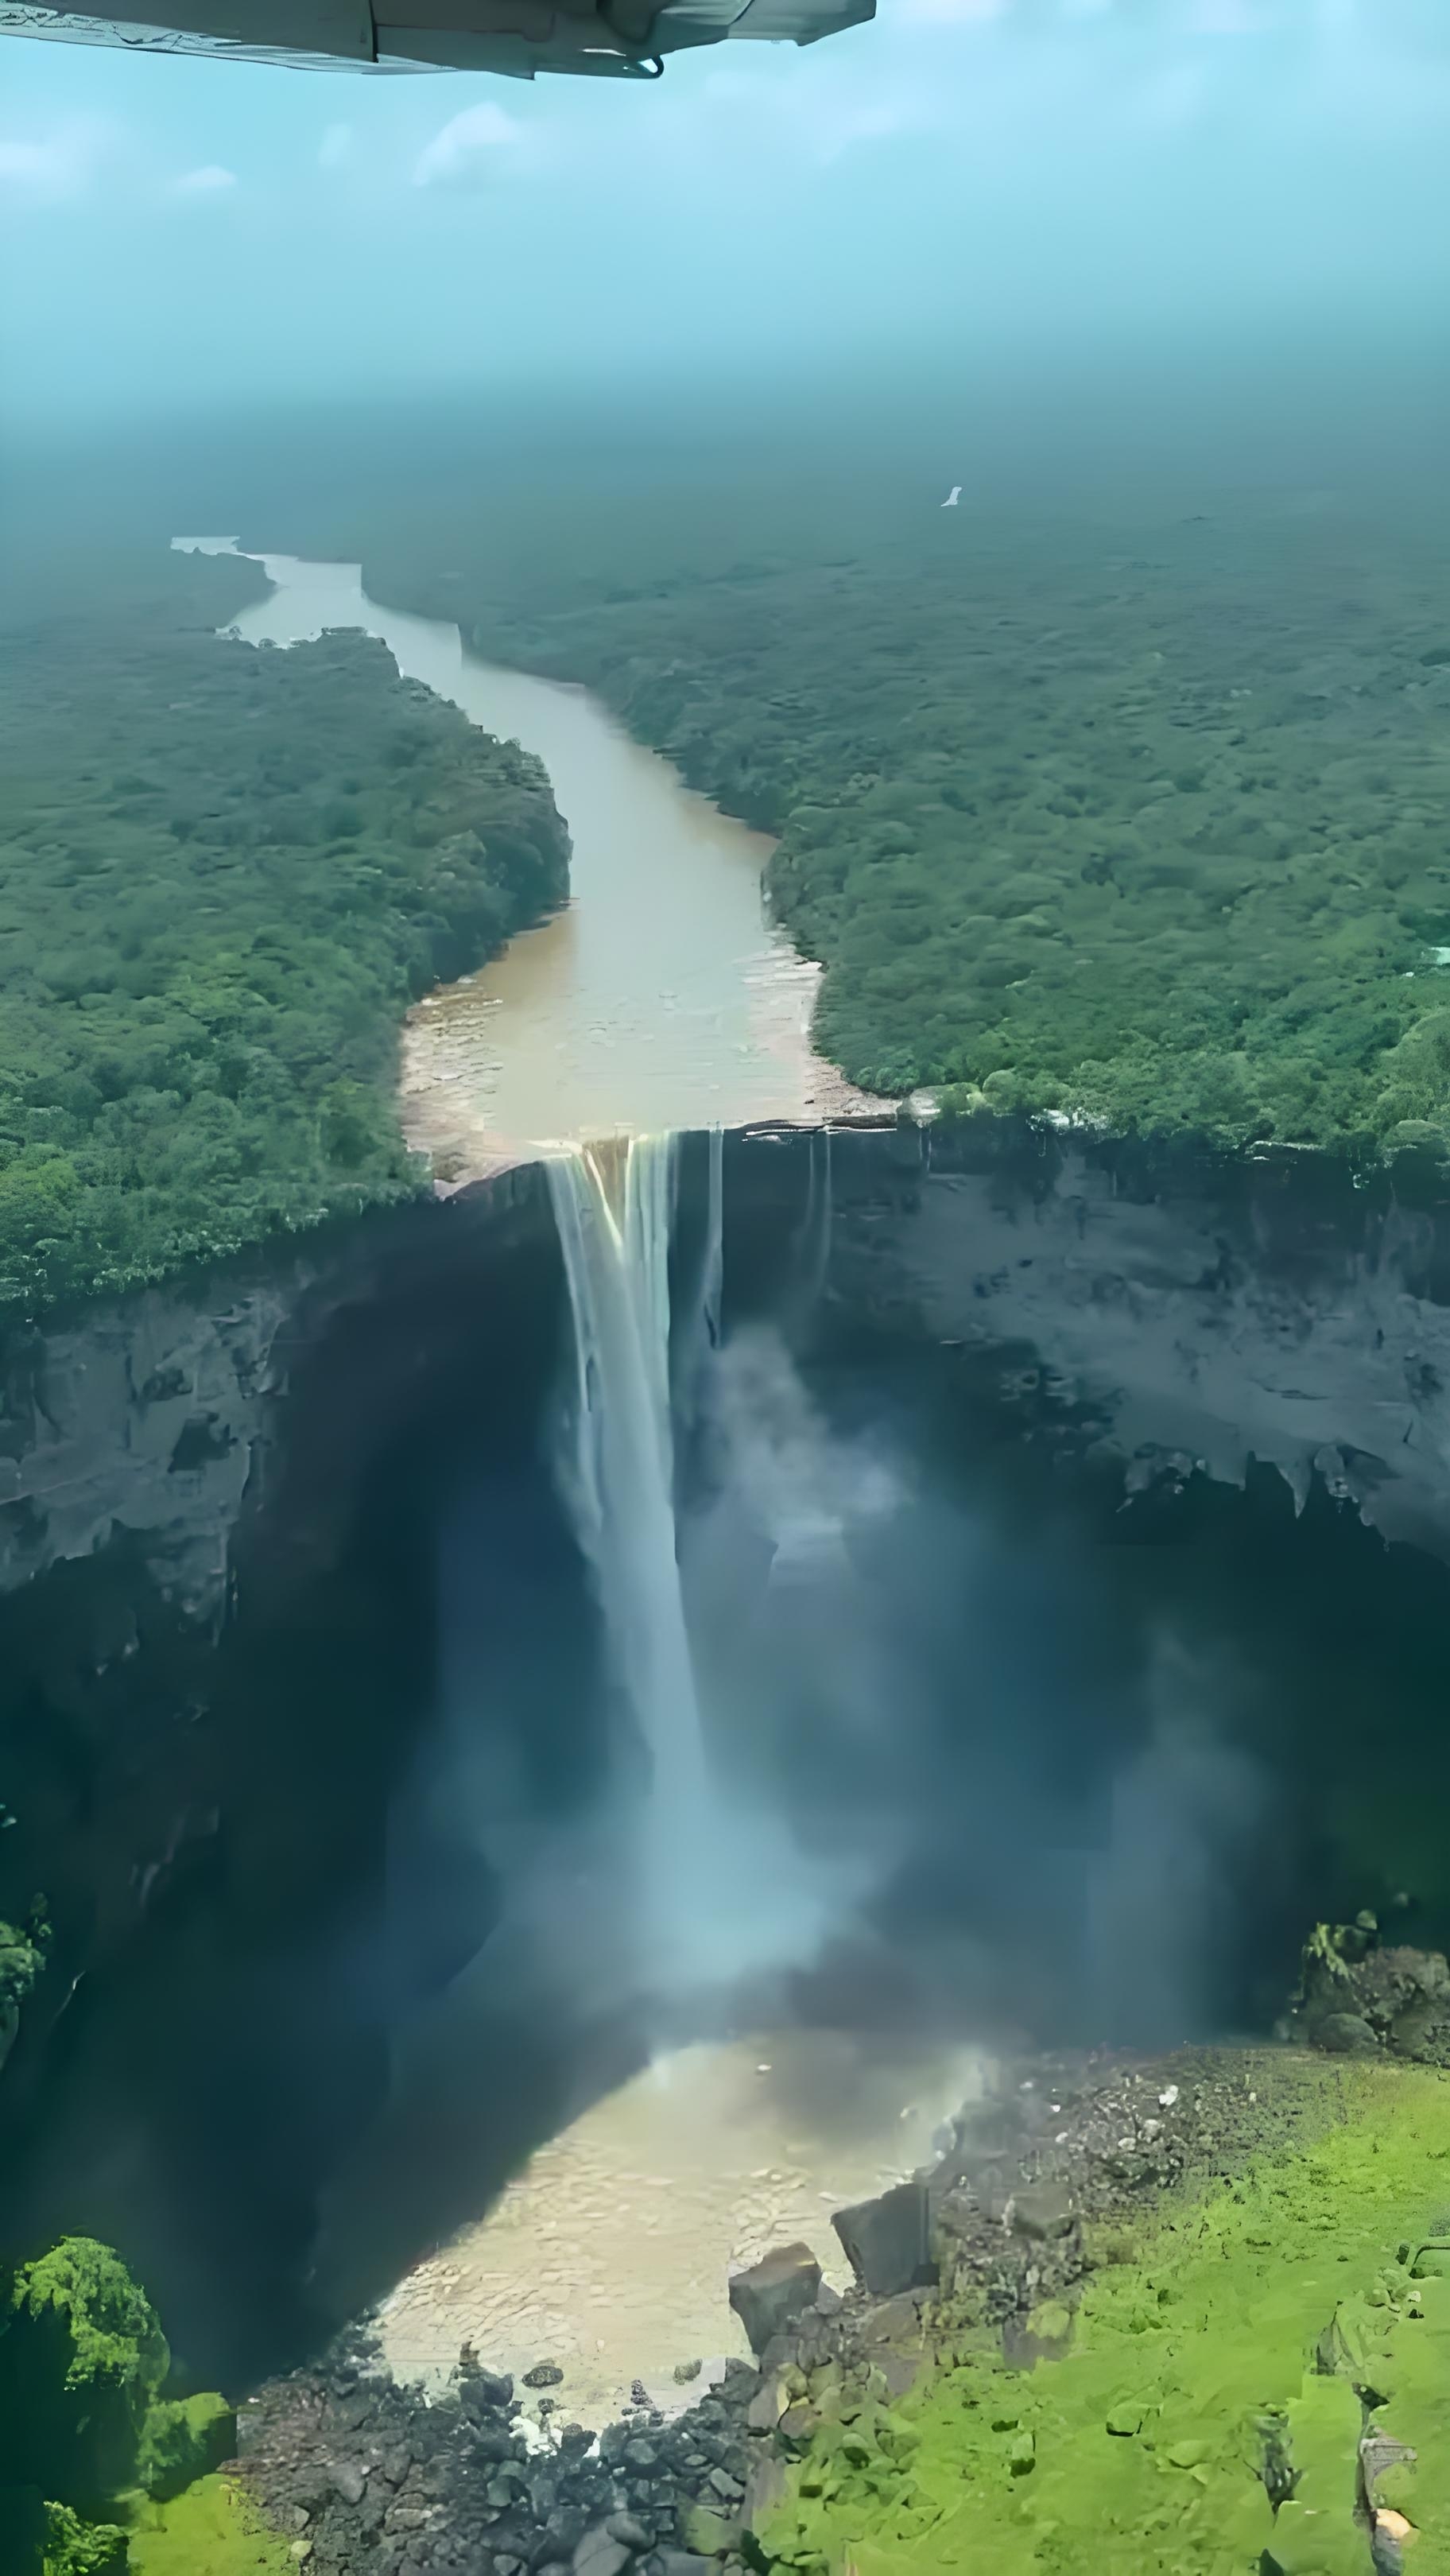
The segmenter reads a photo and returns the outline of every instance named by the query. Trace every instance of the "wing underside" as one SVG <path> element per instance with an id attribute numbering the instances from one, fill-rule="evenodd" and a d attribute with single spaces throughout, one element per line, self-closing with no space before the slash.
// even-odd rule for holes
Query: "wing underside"
<path id="1" fill-rule="evenodd" d="M 0 0 L 0 32 L 122 47 L 139 52 L 212 55 L 301 66 L 389 71 L 468 70 L 528 78 L 540 71 L 648 77 L 670 52 L 738 37 L 806 44 L 873 17 L 876 0 L 138 0 L 97 15 L 43 4 L 43 0 Z"/>

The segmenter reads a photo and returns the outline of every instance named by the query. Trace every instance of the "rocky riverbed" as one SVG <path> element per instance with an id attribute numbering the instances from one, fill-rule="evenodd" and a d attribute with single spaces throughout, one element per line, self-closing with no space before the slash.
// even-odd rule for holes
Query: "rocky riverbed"
<path id="1" fill-rule="evenodd" d="M 373 2336 L 352 2335 L 312 2367 L 271 2384 L 243 2411 L 243 2474 L 268 2517 L 294 2536 L 295 2555 L 319 2576 L 546 2576 L 705 2576 L 712 2563 L 743 2569 L 746 2528 L 772 2502 L 824 2423 L 847 2419 L 855 2447 L 892 2443 L 885 2412 L 922 2374 L 945 2332 L 986 2325 L 1008 2359 L 1027 2363 L 1061 2346 L 1080 2285 L 1101 2258 L 1100 2223 L 1141 2217 L 1173 2185 L 1230 2178 L 1254 2159 L 1284 2154 L 1325 2105 L 1323 2056 L 1283 2046 L 1264 2050 L 1192 2050 L 1150 2060 L 1101 2055 L 1026 2059 L 1000 2068 L 990 2089 L 962 2110 L 948 2155 L 852 2215 L 854 2242 L 886 2295 L 859 2284 L 840 2297 L 802 2247 L 784 2265 L 788 2289 L 775 2333 L 754 2317 L 755 2359 L 732 2358 L 699 2398 L 673 2413 L 637 2382 L 631 2405 L 599 2434 L 571 2420 L 567 2384 L 548 2355 L 516 2381 L 465 2348 L 446 2382 L 423 2386 L 394 2379 Z M 914 2227 L 928 2252 L 915 2280 Z"/>
<path id="2" fill-rule="evenodd" d="M 829 2224 L 831 2210 L 877 2192 L 935 2157 L 937 2137 L 985 2080 L 980 2052 L 932 2039 L 802 2027 L 764 2030 L 668 2052 L 594 2103 L 536 2153 L 488 2212 L 407 2273 L 377 2314 L 381 2352 L 396 2376 L 441 2384 L 467 2341 L 518 2382 L 526 2408 L 537 2408 L 524 2377 L 543 2354 L 564 2372 L 557 2404 L 598 2432 L 627 2404 L 636 2379 L 667 2414 L 683 2403 L 675 2365 L 699 2357 L 709 2378 L 749 2351 L 744 2329 L 725 2303 L 721 2284 L 778 2244 L 805 2237 L 835 2288 L 848 2288 L 852 2269 Z"/>

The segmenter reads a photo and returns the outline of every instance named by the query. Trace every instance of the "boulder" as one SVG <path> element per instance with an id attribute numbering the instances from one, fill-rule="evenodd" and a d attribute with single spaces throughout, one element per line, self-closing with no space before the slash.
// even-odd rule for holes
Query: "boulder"
<path id="1" fill-rule="evenodd" d="M 1352 2012 L 1335 2012 L 1327 2015 L 1314 2025 L 1310 2034 L 1313 2045 L 1328 2053 L 1351 2055 L 1370 2055 L 1378 2052 L 1379 2043 L 1374 2030 L 1366 2019 Z"/>
<path id="2" fill-rule="evenodd" d="M 773 2378 L 766 2381 L 751 2401 L 746 2414 L 747 2429 L 753 2433 L 768 2434 L 774 2430 L 784 2410 L 785 2398 L 781 2383 Z"/>
<path id="3" fill-rule="evenodd" d="M 696 2506 L 688 2516 L 686 2538 L 695 2552 L 708 2560 L 728 2556 L 738 2545 L 742 2528 L 739 2519 L 704 2506 Z"/>
<path id="4" fill-rule="evenodd" d="M 1065 2191 L 1050 2185 L 1021 2187 L 1013 2196 L 1011 2225 L 1015 2232 L 1036 2240 L 1049 2241 L 1069 2234 L 1073 2224 L 1072 2203 Z"/>
<path id="5" fill-rule="evenodd" d="M 818 2299 L 822 2276 L 819 2264 L 805 2243 L 796 2242 L 770 2251 L 758 2263 L 734 2275 L 729 2282 L 729 2303 L 741 2320 L 753 2351 L 759 2355 Z"/>
<path id="6" fill-rule="evenodd" d="M 606 2527 L 601 2526 L 586 2533 L 573 2553 L 573 2576 L 623 2576 L 633 2554 L 628 2546 L 614 2537 Z"/>
<path id="7" fill-rule="evenodd" d="M 859 2284 L 874 2297 L 890 2297 L 935 2282 L 937 2269 L 930 2248 L 930 2218 L 927 2185 L 919 2178 L 896 2185 L 880 2195 L 834 2213 L 832 2223 Z"/>
<path id="8" fill-rule="evenodd" d="M 787 2409 L 780 2417 L 777 2428 L 779 2437 L 791 2451 L 801 2451 L 808 2447 L 820 2420 L 816 2410 L 804 2402 L 798 2402 Z"/>

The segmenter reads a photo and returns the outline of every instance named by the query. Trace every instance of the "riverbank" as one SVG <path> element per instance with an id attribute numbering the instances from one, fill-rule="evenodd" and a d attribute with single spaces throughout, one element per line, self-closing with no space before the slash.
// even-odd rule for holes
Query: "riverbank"
<path id="1" fill-rule="evenodd" d="M 627 2405 L 636 2382 L 667 2415 L 688 2403 L 690 2384 L 675 2373 L 695 2361 L 710 2382 L 750 2352 L 742 2325 L 721 2303 L 721 2281 L 793 2238 L 810 2241 L 833 2288 L 848 2290 L 851 2270 L 827 2223 L 830 2210 L 873 2195 L 932 2157 L 934 2138 L 986 2076 L 979 2053 L 966 2047 L 810 2028 L 775 2029 L 661 2054 L 628 2084 L 606 2095 L 535 2154 L 487 2214 L 410 2272 L 377 2311 L 379 2345 L 394 2375 L 435 2388 L 445 2381 L 465 2342 L 520 2381 L 542 2354 L 561 2369 L 568 2415 L 597 2433 Z"/>
<path id="2" fill-rule="evenodd" d="M 899 507 L 886 535 L 853 512 L 827 547 L 763 511 L 744 477 L 686 532 L 643 497 L 610 526 L 608 564 L 582 538 L 541 531 L 532 563 L 492 529 L 451 541 L 447 595 L 477 651 L 597 690 L 623 722 L 727 810 L 780 837 L 770 868 L 771 899 L 802 951 L 825 964 L 816 1040 L 854 1081 L 892 1094 L 956 1083 L 1007 1109 L 1088 1116 L 1112 1131 L 1352 1149 L 1367 1160 L 1408 1141 L 1446 1152 L 1443 1030 L 1450 882 L 1429 821 L 1446 787 L 1445 516 L 1441 496 L 1184 489 L 1175 507 L 1152 489 L 1081 510 Z M 440 540 L 377 508 L 367 574 L 374 590 L 407 601 L 439 595 Z"/>
<path id="3" fill-rule="evenodd" d="M 320 635 L 292 657 L 258 654 L 215 630 L 267 587 L 254 563 L 163 554 L 155 601 L 0 635 L 0 881 L 7 919 L 0 1085 L 0 1314 L 8 1324 L 147 1282 L 418 1193 L 423 1180 L 400 1127 L 396 1096 L 397 1030 L 409 1004 L 557 906 L 568 892 L 568 843 L 541 766 L 402 680 L 385 650 L 358 634 Z"/>
<path id="4" fill-rule="evenodd" d="M 292 645 L 328 629 L 357 627 L 386 644 L 405 680 L 418 681 L 502 743 L 519 744 L 545 771 L 571 839 L 569 900 L 474 971 L 417 999 L 401 1039 L 400 1106 L 405 1135 L 445 1187 L 485 1176 L 564 1140 L 773 1119 L 809 1123 L 882 1109 L 812 1049 L 811 1030 L 820 974 L 768 915 L 761 882 L 774 845 L 686 787 L 670 762 L 640 745 L 585 691 L 486 662 L 466 650 L 454 621 L 411 614 L 372 599 L 357 566 L 262 554 L 270 594 L 241 613 L 235 631 L 254 644 Z"/>
<path id="5" fill-rule="evenodd" d="M 467 2352 L 448 2386 L 425 2394 L 383 2376 L 367 2339 L 268 2389 L 244 2415 L 244 2478 L 274 2527 L 301 2536 L 317 2576 L 411 2576 L 414 2569 L 610 2566 L 620 2576 L 706 2576 L 713 2563 L 868 2576 L 957 2568 L 1146 2571 L 1338 2576 L 1370 2565 L 1367 2509 L 1406 2513 L 1430 2545 L 1416 2564 L 1440 2565 L 1444 2444 L 1450 2405 L 1430 2363 L 1450 2325 L 1450 2292 L 1420 2248 L 1446 2217 L 1445 2074 L 1436 2068 L 1351 2065 L 1282 2049 L 1180 2052 L 1156 2059 L 1019 2060 L 966 2116 L 934 2191 L 941 2290 L 808 2305 L 755 2362 L 733 2361 L 721 2383 L 669 2420 L 645 2392 L 596 2443 L 572 2427 L 571 2378 L 541 2355 L 532 2394 Z"/>
<path id="6" fill-rule="evenodd" d="M 1446 2074 L 1417 2068 L 1306 2069 L 1251 2057 L 1238 2080 L 1270 2129 L 1286 2076 L 1299 2094 L 1294 2143 L 1255 2156 L 1234 2179 L 1171 2194 L 1142 2218 L 1069 2222 L 1081 2230 L 1085 2277 L 1073 2305 L 1047 2296 L 1026 2312 L 1023 2347 L 994 2350 L 970 2292 L 939 2312 L 936 2369 L 896 2417 L 882 2420 L 818 2387 L 789 2499 L 765 2519 L 761 2546 L 769 2563 L 805 2572 L 850 2567 L 860 2576 L 971 2569 L 1078 2576 L 1085 2565 L 1149 2576 L 1256 2570 L 1303 2576 L 1395 2569 L 1412 2540 L 1415 2566 L 1443 2567 L 1450 2547 L 1449 2283 L 1426 2240 L 1446 2230 Z M 1183 2064 L 1159 2090 L 1166 2132 L 1194 2070 Z M 1021 2195 L 1015 2222 L 1042 2236 L 1060 2217 Z"/>

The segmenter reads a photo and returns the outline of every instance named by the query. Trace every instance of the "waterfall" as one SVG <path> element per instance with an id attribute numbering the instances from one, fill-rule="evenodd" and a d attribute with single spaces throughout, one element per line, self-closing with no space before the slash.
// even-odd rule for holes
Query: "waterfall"
<path id="1" fill-rule="evenodd" d="M 669 1258 L 678 1139 L 667 1135 L 633 1138 L 624 1148 L 589 1148 L 549 1161 L 547 1171 L 573 1312 L 575 1373 L 559 1462 L 562 1488 L 597 1589 L 613 1676 L 637 1727 L 650 1768 L 643 1808 L 642 1894 L 650 1909 L 670 1919 L 710 1841 L 710 1782 L 676 1554 L 673 1429 L 671 1407 Z"/>
<path id="2" fill-rule="evenodd" d="M 721 1337 L 723 1282 L 723 1130 L 716 1124 L 708 1133 L 708 1185 L 706 1234 L 700 1285 L 700 1314 L 705 1340 L 710 1349 L 718 1349 Z"/>
<path id="3" fill-rule="evenodd" d="M 812 1957 L 842 1898 L 842 1874 L 801 1853 L 786 1819 L 739 1780 L 714 1776 L 678 1561 L 669 1266 L 679 1138 L 667 1134 L 575 1150 L 546 1164 L 573 1316 L 573 1366 L 556 1458 L 558 1480 L 600 1604 L 609 1670 L 643 1753 L 643 1783 L 621 1801 L 624 1844 L 614 1852 L 618 1898 L 612 1932 L 629 1908 L 640 1980 L 661 1999 L 724 1985 Z M 720 1346 L 723 1263 L 722 1138 L 710 1136 L 704 1243 L 689 1316 L 679 1337 L 683 1401 Z"/>

